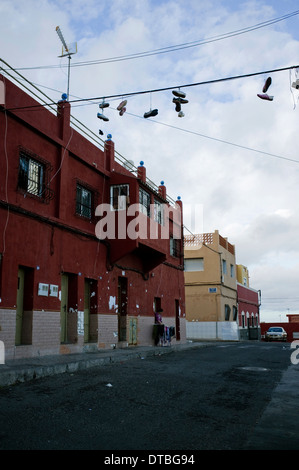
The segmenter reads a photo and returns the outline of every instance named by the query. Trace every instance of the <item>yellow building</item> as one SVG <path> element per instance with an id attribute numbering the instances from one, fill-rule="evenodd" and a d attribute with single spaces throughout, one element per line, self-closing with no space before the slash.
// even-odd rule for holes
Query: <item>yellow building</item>
<path id="1" fill-rule="evenodd" d="M 238 265 L 236 266 L 237 270 L 237 282 L 241 284 L 246 287 L 249 287 L 249 273 L 248 268 L 242 265 Z"/>
<path id="2" fill-rule="evenodd" d="M 184 236 L 185 285 L 186 313 L 186 319 L 190 327 L 191 323 L 196 322 L 205 322 L 205 327 L 209 330 L 209 333 L 200 333 L 202 337 L 209 337 L 222 338 L 221 331 L 225 330 L 232 339 L 238 339 L 237 316 L 237 286 L 236 277 L 235 246 L 233 245 L 216 230 L 214 233 L 208 233 Z M 193 324 L 189 338 L 198 338 L 199 333 L 195 333 Z M 204 325 L 196 325 L 197 330 L 202 329 Z"/>

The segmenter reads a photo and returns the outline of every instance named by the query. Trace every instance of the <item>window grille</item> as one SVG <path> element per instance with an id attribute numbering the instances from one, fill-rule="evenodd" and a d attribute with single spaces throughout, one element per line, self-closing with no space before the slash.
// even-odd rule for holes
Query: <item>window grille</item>
<path id="1" fill-rule="evenodd" d="M 149 217 L 150 217 L 150 194 L 145 191 L 141 188 L 139 190 L 139 198 L 140 212 L 141 212 Z"/>
<path id="2" fill-rule="evenodd" d="M 51 167 L 50 163 L 43 160 L 31 152 L 19 147 L 19 161 L 18 184 L 18 189 L 26 194 L 37 197 L 45 203 L 54 198 L 54 194 L 53 190 L 49 188 L 48 178 Z"/>
<path id="3" fill-rule="evenodd" d="M 154 202 L 154 220 L 159 223 L 159 224 L 164 225 L 164 219 L 163 204 L 156 200 Z"/>
<path id="4" fill-rule="evenodd" d="M 110 191 L 110 205 L 112 206 L 113 210 L 125 210 L 127 206 L 127 204 L 129 200 L 129 187 L 128 183 L 123 185 L 115 185 L 111 186 Z"/>
<path id="5" fill-rule="evenodd" d="M 174 257 L 179 258 L 180 256 L 180 241 L 179 239 L 175 239 L 172 237 L 170 237 L 170 255 Z"/>
<path id="6" fill-rule="evenodd" d="M 76 213 L 81 216 L 91 219 L 92 215 L 92 192 L 89 190 L 78 184 L 77 183 L 76 202 Z"/>

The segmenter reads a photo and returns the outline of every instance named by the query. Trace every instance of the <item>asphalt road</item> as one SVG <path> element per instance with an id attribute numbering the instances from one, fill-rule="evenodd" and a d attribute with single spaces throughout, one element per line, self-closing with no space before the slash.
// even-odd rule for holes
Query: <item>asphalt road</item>
<path id="1" fill-rule="evenodd" d="M 12 386 L 0 388 L 0 450 L 32 450 L 131 450 L 188 451 L 197 450 L 246 450 L 248 442 L 272 397 L 273 391 L 290 365 L 291 345 L 280 343 L 245 342 L 241 343 L 216 343 L 203 348 L 171 353 L 166 355 L 135 359 L 121 363 L 97 367 L 84 371 L 62 374 Z"/>

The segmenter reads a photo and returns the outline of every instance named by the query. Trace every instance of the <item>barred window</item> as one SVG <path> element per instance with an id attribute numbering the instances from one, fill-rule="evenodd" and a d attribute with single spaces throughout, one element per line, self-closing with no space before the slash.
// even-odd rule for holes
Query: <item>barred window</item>
<path id="1" fill-rule="evenodd" d="M 180 240 L 172 237 L 170 237 L 170 255 L 174 257 L 179 258 L 180 256 Z"/>
<path id="2" fill-rule="evenodd" d="M 141 212 L 149 217 L 150 217 L 150 194 L 141 188 L 139 190 L 139 203 L 140 209 L 139 207 L 140 212 Z"/>
<path id="3" fill-rule="evenodd" d="M 156 200 L 154 202 L 154 220 L 159 223 L 159 224 L 164 225 L 164 217 L 163 204 Z"/>
<path id="4" fill-rule="evenodd" d="M 110 205 L 112 206 L 113 210 L 125 210 L 129 201 L 129 186 L 128 184 L 124 184 L 122 185 L 115 185 L 111 186 L 110 191 Z"/>
<path id="5" fill-rule="evenodd" d="M 89 190 L 78 184 L 77 183 L 76 202 L 76 214 L 91 219 L 92 213 L 92 192 Z"/>
<path id="6" fill-rule="evenodd" d="M 22 190 L 31 194 L 39 197 L 43 197 L 44 182 L 45 172 L 44 165 L 41 163 L 22 152 L 20 154 L 19 168 L 18 181 L 18 187 Z"/>

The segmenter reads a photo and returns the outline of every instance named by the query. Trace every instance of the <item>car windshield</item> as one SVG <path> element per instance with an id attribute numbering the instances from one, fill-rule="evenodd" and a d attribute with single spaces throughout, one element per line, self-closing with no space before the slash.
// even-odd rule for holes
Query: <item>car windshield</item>
<path id="1" fill-rule="evenodd" d="M 282 332 L 282 328 L 276 327 L 272 327 L 267 331 L 272 332 Z"/>

